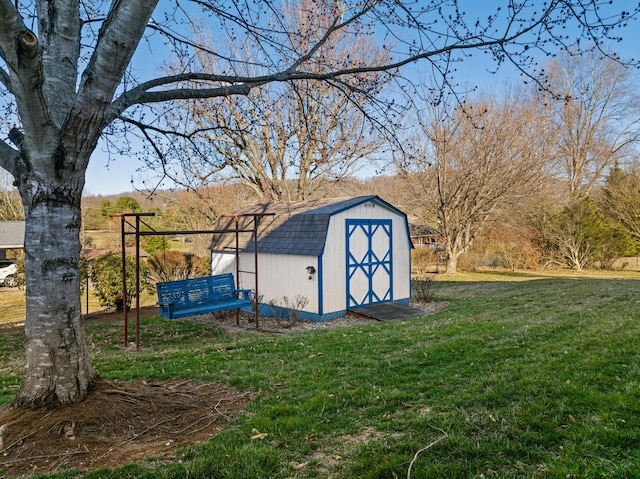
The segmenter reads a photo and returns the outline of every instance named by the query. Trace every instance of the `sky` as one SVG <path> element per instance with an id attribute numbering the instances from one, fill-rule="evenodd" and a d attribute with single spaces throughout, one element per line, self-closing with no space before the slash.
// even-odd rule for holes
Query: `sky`
<path id="1" fill-rule="evenodd" d="M 142 165 L 138 159 L 130 157 L 109 157 L 104 150 L 104 146 L 99 144 L 90 161 L 86 176 L 85 195 L 111 195 L 129 192 L 142 187 L 141 175 L 137 170 Z M 471 56 L 458 67 L 459 73 L 457 79 L 460 83 L 469 83 L 478 86 L 482 89 L 490 89 L 508 81 L 518 81 L 519 75 L 512 67 L 505 65 L 497 74 L 491 73 L 495 67 L 489 56 L 478 52 L 471 52 Z M 624 38 L 622 42 L 611 46 L 622 58 L 639 58 L 638 46 L 640 45 L 640 23 L 634 22 L 618 33 Z M 150 72 L 158 71 L 165 58 L 155 55 L 150 55 L 147 50 L 142 49 L 134 58 L 134 63 Z M 477 0 L 466 0 L 471 10 L 479 5 L 491 6 L 506 3 L 496 0 L 489 0 L 485 2 L 477 2 Z M 616 4 L 626 4 L 626 2 L 616 2 Z M 461 6 L 466 1 L 460 1 Z"/>

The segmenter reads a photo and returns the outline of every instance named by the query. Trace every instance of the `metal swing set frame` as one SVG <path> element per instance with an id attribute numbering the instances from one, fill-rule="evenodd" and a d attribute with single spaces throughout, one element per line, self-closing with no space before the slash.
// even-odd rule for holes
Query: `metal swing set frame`
<path id="1" fill-rule="evenodd" d="M 227 214 L 221 216 L 233 218 L 235 227 L 230 229 L 216 230 L 157 231 L 145 222 L 143 218 L 156 216 L 153 212 L 116 213 L 110 216 L 120 218 L 121 239 L 122 277 L 122 292 L 124 308 L 124 347 L 128 346 L 129 326 L 127 302 L 128 294 L 126 283 L 127 274 L 126 267 L 126 237 L 135 235 L 135 285 L 135 342 L 136 350 L 140 349 L 140 236 L 162 236 L 208 234 L 235 234 L 235 258 L 236 270 L 235 274 L 236 288 L 239 288 L 240 273 L 249 273 L 255 275 L 254 307 L 255 321 L 255 329 L 259 330 L 258 255 L 258 231 L 260 220 L 265 216 L 273 216 L 273 213 Z M 252 233 L 254 244 L 254 271 L 241 271 L 239 263 L 239 233 Z M 240 217 L 252 217 L 250 229 L 241 229 L 239 222 Z M 236 325 L 239 325 L 239 311 L 236 309 Z M 149 231 L 141 231 L 141 226 L 147 227 Z"/>

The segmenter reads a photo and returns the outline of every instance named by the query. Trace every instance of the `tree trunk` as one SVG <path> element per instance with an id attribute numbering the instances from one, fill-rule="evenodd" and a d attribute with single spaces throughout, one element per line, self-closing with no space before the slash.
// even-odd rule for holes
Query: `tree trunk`
<path id="1" fill-rule="evenodd" d="M 26 359 L 23 379 L 13 405 L 17 407 L 51 407 L 79 402 L 85 399 L 95 376 L 87 351 L 80 306 L 79 262 L 80 246 L 79 234 L 81 223 L 80 199 L 83 186 L 83 176 L 75 180 L 38 179 L 20 187 L 25 208 L 26 229 L 25 233 L 26 299 Z"/>
<path id="2" fill-rule="evenodd" d="M 448 257 L 446 263 L 445 273 L 452 273 L 456 272 L 457 268 L 457 266 L 458 256 L 454 254 L 449 256 Z"/>

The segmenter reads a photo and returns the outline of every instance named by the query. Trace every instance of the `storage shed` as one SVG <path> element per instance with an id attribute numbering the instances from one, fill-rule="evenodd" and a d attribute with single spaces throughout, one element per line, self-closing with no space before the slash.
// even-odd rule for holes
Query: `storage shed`
<path id="1" fill-rule="evenodd" d="M 411 244 L 407 219 L 404 213 L 375 195 L 255 205 L 236 212 L 234 217 L 221 217 L 215 230 L 234 229 L 251 230 L 254 217 L 241 215 L 269 214 L 258 218 L 257 255 L 254 250 L 255 240 L 252 233 L 247 231 L 237 235 L 237 249 L 235 234 L 215 234 L 212 239 L 211 250 L 212 275 L 238 271 L 239 287 L 254 290 L 257 276 L 260 313 L 267 316 L 287 316 L 293 313 L 302 319 L 324 321 L 343 316 L 349 309 L 380 303 L 390 302 L 409 303 L 411 289 L 410 270 Z M 239 263 L 236 267 L 236 248 Z"/>

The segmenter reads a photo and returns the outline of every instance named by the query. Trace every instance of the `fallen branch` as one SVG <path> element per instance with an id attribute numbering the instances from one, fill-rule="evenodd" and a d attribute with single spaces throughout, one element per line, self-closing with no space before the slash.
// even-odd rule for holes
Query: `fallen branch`
<path id="1" fill-rule="evenodd" d="M 29 437 L 35 434 L 35 431 L 31 433 L 26 435 L 15 441 L 4 449 L 0 450 L 0 453 L 4 453 L 10 450 L 14 446 L 19 444 Z"/>
<path id="2" fill-rule="evenodd" d="M 420 454 L 448 437 L 448 435 L 444 430 L 438 429 L 444 435 L 439 438 L 416 452 L 411 462 L 410 462 L 407 474 L 407 479 L 411 479 L 411 470 L 419 455 Z"/>
<path id="3" fill-rule="evenodd" d="M 179 418 L 183 414 L 178 414 L 177 416 L 158 422 L 147 428 L 139 433 L 135 434 L 126 440 L 120 443 L 120 447 L 121 446 L 130 442 L 145 434 L 151 430 L 159 426 L 167 423 L 172 422 Z"/>
<path id="4" fill-rule="evenodd" d="M 190 431 L 190 434 L 193 434 L 201 431 L 208 428 L 213 425 L 216 421 L 217 420 L 213 420 L 206 424 L 206 425 L 194 430 Z"/>
<path id="5" fill-rule="evenodd" d="M 229 421 L 231 421 L 232 418 L 223 412 L 218 409 L 218 406 L 221 404 L 222 400 L 221 398 L 213 408 L 215 411 Z"/>
<path id="6" fill-rule="evenodd" d="M 4 466 L 26 461 L 33 460 L 52 458 L 57 458 L 76 455 L 89 453 L 88 449 L 87 451 L 79 451 L 69 452 L 58 454 L 45 455 L 33 456 L 26 457 L 0 463 L 0 466 Z"/>
<path id="7" fill-rule="evenodd" d="M 139 393 L 134 393 L 122 390 L 116 389 L 108 389 L 103 391 L 106 394 L 116 394 L 130 396 L 137 397 Z"/>
<path id="8" fill-rule="evenodd" d="M 208 416 L 202 416 L 192 423 L 186 427 L 179 431 L 175 431 L 171 433 L 177 436 L 183 434 L 190 429 L 194 427 L 199 423 L 208 418 Z M 211 424 L 216 421 L 215 420 L 208 423 Z M 190 433 L 192 433 L 197 431 L 199 430 L 194 430 L 196 431 L 190 431 Z"/>

